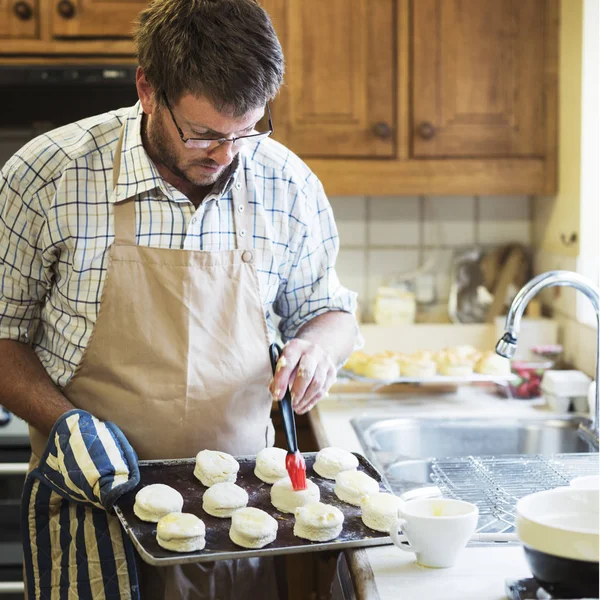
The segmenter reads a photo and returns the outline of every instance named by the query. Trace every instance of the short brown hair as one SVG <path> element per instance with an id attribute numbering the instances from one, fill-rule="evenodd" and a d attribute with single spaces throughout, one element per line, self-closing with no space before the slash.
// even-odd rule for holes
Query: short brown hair
<path id="1" fill-rule="evenodd" d="M 139 64 L 156 93 L 158 102 L 162 102 L 163 94 L 174 103 L 185 93 L 206 97 L 219 110 L 225 110 L 238 117 L 274 98 L 282 83 L 284 68 L 283 53 L 269 16 L 254 0 L 153 0 L 147 8 L 141 12 L 134 37 Z"/>

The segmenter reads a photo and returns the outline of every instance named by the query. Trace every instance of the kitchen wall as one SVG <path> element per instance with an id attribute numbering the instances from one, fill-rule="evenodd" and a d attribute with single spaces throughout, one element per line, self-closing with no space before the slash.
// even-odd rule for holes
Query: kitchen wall
<path id="1" fill-rule="evenodd" d="M 532 236 L 531 213 L 531 199 L 525 196 L 489 197 L 366 197 L 360 196 L 330 198 L 339 231 L 341 247 L 337 265 L 338 273 L 343 284 L 358 292 L 363 316 L 368 320 L 377 290 L 390 276 L 419 268 L 438 247 L 439 259 L 435 268 L 435 286 L 438 304 L 446 304 L 450 285 L 450 269 L 453 254 L 456 250 L 477 244 L 487 248 L 516 241 L 530 245 Z"/>
<path id="2" fill-rule="evenodd" d="M 559 322 L 559 340 L 564 348 L 564 357 L 568 362 L 592 377 L 595 376 L 596 348 L 597 338 L 595 323 L 591 324 L 582 323 L 578 320 L 577 309 L 579 292 L 570 287 L 554 287 L 546 290 L 541 294 L 544 304 L 551 309 L 553 318 Z M 577 271 L 577 258 L 551 253 L 544 250 L 539 250 L 535 253 L 534 262 L 534 268 L 537 273 L 558 269 L 562 270 Z M 582 296 L 584 303 L 588 300 Z"/>
<path id="3" fill-rule="evenodd" d="M 593 77 L 593 69 L 597 69 L 597 54 L 593 56 L 590 72 L 583 69 L 584 3 L 580 0 L 561 0 L 561 15 L 559 75 L 562 90 L 559 99 L 559 190 L 555 198 L 538 197 L 533 200 L 533 243 L 535 250 L 534 269 L 536 273 L 559 269 L 581 272 L 582 253 L 598 251 L 597 226 L 592 227 L 590 240 L 578 239 L 576 243 L 565 245 L 560 236 L 569 237 L 574 230 L 580 237 L 587 232 L 586 226 L 593 218 L 589 203 L 598 201 L 595 192 L 590 193 L 587 178 L 593 177 L 597 167 L 597 156 L 590 156 L 590 148 L 582 143 L 582 135 L 597 128 L 597 122 L 590 118 L 592 112 L 598 108 L 585 105 L 590 99 L 587 95 L 582 103 L 582 90 L 587 77 Z M 560 339 L 565 351 L 565 358 L 576 367 L 593 377 L 595 373 L 596 347 L 596 324 L 591 317 L 592 311 L 587 312 L 592 323 L 581 323 L 583 313 L 581 309 L 588 301 L 572 288 L 550 288 L 542 294 L 543 302 L 560 325 Z M 586 23 L 594 36 L 598 26 L 598 9 L 593 0 L 585 4 L 590 12 L 585 16 L 592 21 Z M 586 170 L 581 169 L 586 159 Z"/>

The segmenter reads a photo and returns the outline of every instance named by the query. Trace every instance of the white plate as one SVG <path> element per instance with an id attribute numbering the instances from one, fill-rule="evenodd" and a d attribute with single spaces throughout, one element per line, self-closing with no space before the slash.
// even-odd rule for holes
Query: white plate
<path id="1" fill-rule="evenodd" d="M 474 373 L 468 376 L 453 376 L 437 375 L 429 377 L 410 377 L 402 376 L 390 380 L 374 379 L 361 376 L 354 373 L 354 372 L 343 369 L 339 373 L 340 376 L 356 381 L 371 383 L 375 385 L 389 385 L 397 383 L 428 384 L 432 385 L 449 384 L 461 384 L 465 385 L 473 383 L 496 383 L 502 385 L 506 385 L 517 378 L 514 374 L 497 376 Z"/>

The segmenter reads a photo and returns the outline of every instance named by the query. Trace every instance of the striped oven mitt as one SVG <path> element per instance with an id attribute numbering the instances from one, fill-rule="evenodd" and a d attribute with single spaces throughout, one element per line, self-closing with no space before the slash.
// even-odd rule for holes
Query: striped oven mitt
<path id="1" fill-rule="evenodd" d="M 140 482 L 137 456 L 118 427 L 111 423 L 100 421 L 85 411 L 73 410 L 61 416 L 51 431 L 45 451 L 38 464 L 28 475 L 24 488 L 21 517 L 28 599 L 73 598 L 97 600 L 139 598 L 134 549 L 113 512 L 114 502 Z"/>

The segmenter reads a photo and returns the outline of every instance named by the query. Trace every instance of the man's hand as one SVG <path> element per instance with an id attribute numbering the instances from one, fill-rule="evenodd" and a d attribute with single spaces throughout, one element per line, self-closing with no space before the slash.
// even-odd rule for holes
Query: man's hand
<path id="1" fill-rule="evenodd" d="M 305 414 L 325 395 L 335 380 L 336 376 L 336 368 L 332 359 L 320 345 L 300 338 L 295 338 L 285 345 L 277 365 L 276 373 L 269 387 L 270 392 L 275 400 L 282 400 L 289 385 L 291 388 L 292 406 L 297 414 Z"/>

